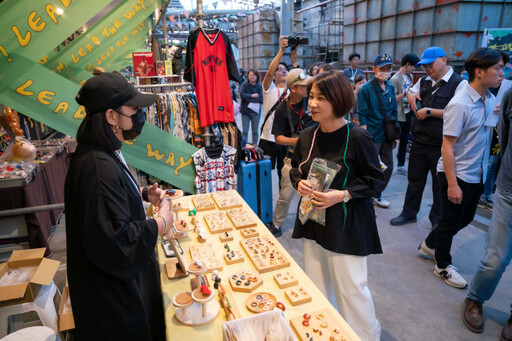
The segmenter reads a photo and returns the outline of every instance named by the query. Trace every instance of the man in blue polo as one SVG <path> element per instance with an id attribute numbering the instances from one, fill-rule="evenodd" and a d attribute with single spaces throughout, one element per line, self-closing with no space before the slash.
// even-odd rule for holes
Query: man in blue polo
<path id="1" fill-rule="evenodd" d="M 396 122 L 397 118 L 397 106 L 395 94 L 395 87 L 389 80 L 393 64 L 391 56 L 387 54 L 380 54 L 375 58 L 374 63 L 373 70 L 375 77 L 361 88 L 358 94 L 358 110 L 360 126 L 368 131 L 374 137 L 374 144 L 381 161 L 387 167 L 384 171 L 385 179 L 385 183 L 384 187 L 376 190 L 373 196 L 374 203 L 380 207 L 385 208 L 389 207 L 390 203 L 382 198 L 382 194 L 390 179 L 393 169 L 393 158 L 392 151 L 396 146 L 396 141 L 388 141 L 384 133 L 383 124 L 384 115 L 390 118 Z"/>

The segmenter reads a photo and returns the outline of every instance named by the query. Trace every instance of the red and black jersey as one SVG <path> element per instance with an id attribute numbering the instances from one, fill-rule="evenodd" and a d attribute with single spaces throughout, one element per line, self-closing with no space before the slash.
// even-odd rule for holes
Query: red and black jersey
<path id="1" fill-rule="evenodd" d="M 238 70 L 229 39 L 225 33 L 218 29 L 213 33 L 206 33 L 201 27 L 190 34 L 188 39 L 184 78 L 186 80 L 193 83 L 195 87 L 201 124 L 202 127 L 208 126 L 214 123 L 227 122 L 234 122 L 234 113 L 229 79 L 240 82 Z"/>

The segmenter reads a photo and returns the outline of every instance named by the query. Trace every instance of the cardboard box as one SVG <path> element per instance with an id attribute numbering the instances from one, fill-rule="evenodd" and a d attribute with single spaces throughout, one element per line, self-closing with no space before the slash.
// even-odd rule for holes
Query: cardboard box
<path id="1" fill-rule="evenodd" d="M 60 262 L 43 257 L 45 252 L 46 248 L 37 248 L 39 249 L 17 250 L 13 251 L 11 256 L 8 262 L 0 264 L 0 278 L 9 270 L 37 266 L 35 273 L 29 281 L 24 283 L 0 287 L 0 306 L 24 303 L 34 301 L 42 285 L 50 285 L 59 266 Z"/>
<path id="2" fill-rule="evenodd" d="M 72 311 L 70 307 L 68 311 L 64 312 L 64 309 L 68 301 L 70 302 L 69 291 L 67 280 L 66 281 L 66 285 L 64 289 L 62 294 L 61 299 L 59 310 L 59 331 L 63 331 L 73 329 L 75 328 L 74 320 Z"/>

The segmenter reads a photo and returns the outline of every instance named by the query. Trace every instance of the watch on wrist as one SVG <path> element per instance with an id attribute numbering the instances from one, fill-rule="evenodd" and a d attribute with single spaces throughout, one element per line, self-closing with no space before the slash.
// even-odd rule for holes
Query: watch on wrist
<path id="1" fill-rule="evenodd" d="M 344 192 L 343 202 L 346 203 L 350 200 L 350 198 L 347 190 L 342 191 Z"/>
<path id="2" fill-rule="evenodd" d="M 431 108 L 427 108 L 426 111 L 426 115 L 427 117 L 431 117 L 432 115 L 432 113 Z"/>

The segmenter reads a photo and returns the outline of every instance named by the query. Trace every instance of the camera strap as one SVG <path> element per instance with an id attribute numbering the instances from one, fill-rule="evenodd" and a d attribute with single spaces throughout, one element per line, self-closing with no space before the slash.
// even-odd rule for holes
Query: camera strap
<path id="1" fill-rule="evenodd" d="M 287 92 L 287 88 L 281 95 L 269 111 L 266 114 L 263 123 L 261 127 L 260 134 L 262 133 L 266 123 L 269 118 L 274 112 L 277 107 L 280 103 L 286 96 Z"/>

